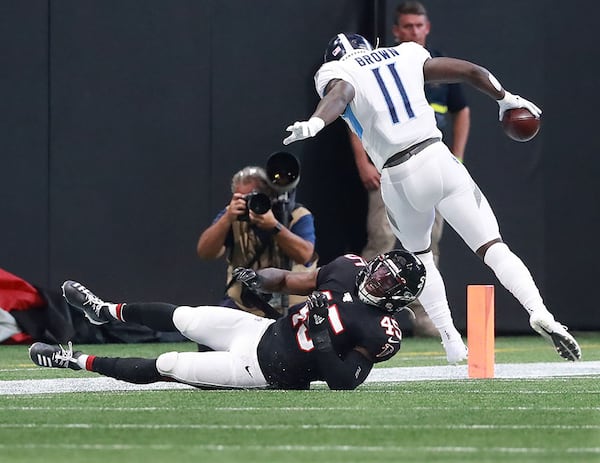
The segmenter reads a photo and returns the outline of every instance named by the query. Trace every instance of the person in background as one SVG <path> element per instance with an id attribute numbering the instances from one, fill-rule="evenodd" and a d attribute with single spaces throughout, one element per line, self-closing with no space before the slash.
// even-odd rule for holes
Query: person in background
<path id="1" fill-rule="evenodd" d="M 367 231 L 367 242 L 361 253 L 366 260 L 379 253 L 388 251 L 396 246 L 396 239 L 389 224 L 380 189 L 380 175 L 368 156 L 360 139 L 350 130 L 350 141 L 359 175 L 364 186 L 368 193 L 368 208 L 366 225 Z M 428 102 L 434 110 L 438 128 L 442 131 L 444 141 L 448 144 L 456 158 L 463 162 L 470 126 L 470 110 L 460 83 L 427 83 L 425 87 L 425 94 Z M 408 1 L 398 4 L 395 13 L 395 19 L 392 30 L 396 43 L 415 42 L 426 48 L 432 57 L 445 56 L 439 51 L 427 47 L 426 42 L 431 29 L 431 25 L 425 7 L 419 1 Z M 437 337 L 438 332 L 418 300 L 410 306 L 415 315 L 413 322 L 413 334 L 417 336 Z M 439 266 L 440 245 L 444 222 L 437 210 L 431 236 L 431 247 L 435 263 Z"/>
<path id="2" fill-rule="evenodd" d="M 232 196 L 228 206 L 219 212 L 211 225 L 200 235 L 197 245 L 197 254 L 202 259 L 216 259 L 225 255 L 228 263 L 227 274 L 226 295 L 220 305 L 244 310 L 258 315 L 276 318 L 283 314 L 289 306 L 305 300 L 305 296 L 289 295 L 274 293 L 267 306 L 262 306 L 261 301 L 232 278 L 233 268 L 240 267 L 259 269 L 269 267 L 298 271 L 308 271 L 316 269 L 318 258 L 315 249 L 316 236 L 313 215 L 308 209 L 295 201 L 295 191 L 291 194 L 286 204 L 280 204 L 277 200 L 277 194 L 270 185 L 265 169 L 257 166 L 247 166 L 233 175 L 231 186 Z M 276 312 L 271 312 L 270 307 L 275 308 Z"/>

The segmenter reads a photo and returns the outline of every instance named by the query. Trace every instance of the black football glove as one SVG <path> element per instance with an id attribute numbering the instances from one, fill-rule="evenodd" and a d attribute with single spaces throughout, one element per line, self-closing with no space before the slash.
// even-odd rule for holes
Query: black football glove
<path id="1" fill-rule="evenodd" d="M 245 268 L 241 267 L 236 267 L 232 273 L 232 277 L 234 280 L 239 282 L 255 293 L 261 292 L 261 279 L 259 275 L 252 269 Z"/>
<path id="2" fill-rule="evenodd" d="M 311 295 L 308 296 L 306 304 L 309 310 L 309 333 L 317 350 L 322 350 L 331 348 L 331 341 L 328 329 L 329 324 L 328 319 L 328 311 L 329 303 L 326 295 L 318 291 L 314 291 Z"/>

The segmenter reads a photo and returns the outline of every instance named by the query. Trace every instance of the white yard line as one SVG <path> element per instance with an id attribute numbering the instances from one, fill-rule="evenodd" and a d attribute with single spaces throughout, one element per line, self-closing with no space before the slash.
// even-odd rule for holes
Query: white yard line
<path id="1" fill-rule="evenodd" d="M 34 443 L 18 445 L 0 443 L 0 450 L 8 449 L 37 450 L 60 450 L 95 451 L 100 450 L 119 451 L 142 450 L 165 451 L 195 451 L 228 452 L 251 451 L 306 452 L 310 453 L 321 452 L 371 452 L 376 453 L 385 451 L 400 453 L 471 454 L 475 453 L 488 455 L 501 454 L 530 455 L 543 456 L 547 455 L 552 456 L 565 454 L 570 455 L 600 455 L 600 447 L 571 447 L 563 449 L 536 447 L 508 447 L 442 446 L 399 446 L 395 445 L 383 446 L 337 445 L 246 445 L 224 444 L 188 444 L 184 443 L 172 444 L 151 444 L 147 445 L 127 444 L 42 444 Z"/>
<path id="2" fill-rule="evenodd" d="M 600 375 L 600 361 L 591 361 L 569 362 L 530 363 L 496 364 L 494 369 L 495 373 L 494 377 L 500 379 L 519 379 L 574 376 L 593 376 Z M 402 367 L 374 369 L 366 381 L 377 382 L 388 382 L 434 380 L 461 379 L 468 379 L 468 365 L 425 367 Z"/>
<path id="3" fill-rule="evenodd" d="M 417 424 L 377 424 L 372 425 L 338 424 L 331 425 L 325 424 L 317 424 L 313 425 L 307 424 L 284 424 L 262 425 L 253 424 L 245 425 L 215 424 L 121 424 L 101 424 L 89 422 L 90 423 L 63 423 L 46 424 L 34 423 L 0 423 L 0 429 L 60 429 L 64 430 L 75 429 L 91 429 L 95 430 L 116 429 L 159 430 L 242 430 L 254 430 L 258 431 L 267 430 L 376 430 L 384 429 L 389 430 L 469 430 L 474 431 L 501 430 L 600 430 L 600 424 L 562 425 L 507 425 L 485 424 L 455 424 L 439 425 Z"/>
<path id="4" fill-rule="evenodd" d="M 155 390 L 176 389 L 194 389 L 190 386 L 177 383 L 157 383 L 145 385 L 135 385 L 109 378 L 101 377 L 72 378 L 0 381 L 0 395 L 11 395 L 57 393 L 83 392 Z M 600 361 L 580 362 L 558 362 L 514 364 L 495 364 L 495 379 L 534 379 L 556 377 L 589 376 L 600 376 Z M 440 380 L 468 380 L 468 371 L 466 365 L 452 366 L 415 367 L 375 368 L 367 378 L 366 383 L 391 383 L 411 381 Z"/>

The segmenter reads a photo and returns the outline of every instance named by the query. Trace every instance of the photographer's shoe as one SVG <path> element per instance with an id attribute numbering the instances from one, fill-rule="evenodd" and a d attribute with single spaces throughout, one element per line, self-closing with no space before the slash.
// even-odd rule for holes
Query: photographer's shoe
<path id="1" fill-rule="evenodd" d="M 69 280 L 63 283 L 62 288 L 62 292 L 65 299 L 70 305 L 82 311 L 91 324 L 100 325 L 107 323 L 110 319 L 108 308 L 109 304 L 105 302 L 80 283 Z"/>
<path id="2" fill-rule="evenodd" d="M 577 342 L 572 335 L 567 332 L 567 328 L 555 320 L 553 316 L 548 312 L 543 310 L 536 310 L 530 317 L 530 325 L 534 330 L 553 344 L 558 354 L 563 358 L 570 361 L 581 360 L 581 350 Z"/>
<path id="3" fill-rule="evenodd" d="M 37 365 L 42 367 L 59 368 L 69 368 L 73 370 L 80 370 L 81 368 L 77 363 L 77 359 L 81 354 L 81 352 L 73 352 L 72 348 L 72 344 L 69 340 L 67 349 L 60 345 L 51 345 L 40 342 L 37 342 L 30 346 L 29 353 L 31 360 Z"/>

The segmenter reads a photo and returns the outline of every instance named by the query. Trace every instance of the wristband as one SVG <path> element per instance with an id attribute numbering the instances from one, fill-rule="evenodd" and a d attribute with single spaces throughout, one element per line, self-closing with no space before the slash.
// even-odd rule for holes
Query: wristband
<path id="1" fill-rule="evenodd" d="M 325 127 L 325 122 L 319 117 L 314 116 L 310 118 L 307 122 L 308 128 L 308 136 L 313 137 Z"/>
<path id="2" fill-rule="evenodd" d="M 275 235 L 281 232 L 282 229 L 284 228 L 282 224 L 278 222 L 277 223 L 273 228 L 271 231 L 272 234 Z"/>
<path id="3" fill-rule="evenodd" d="M 505 94 L 503 98 L 495 101 L 499 104 L 500 107 L 506 107 L 510 105 L 512 107 L 516 107 L 518 104 L 517 96 L 512 94 L 509 92 L 505 90 Z"/>

